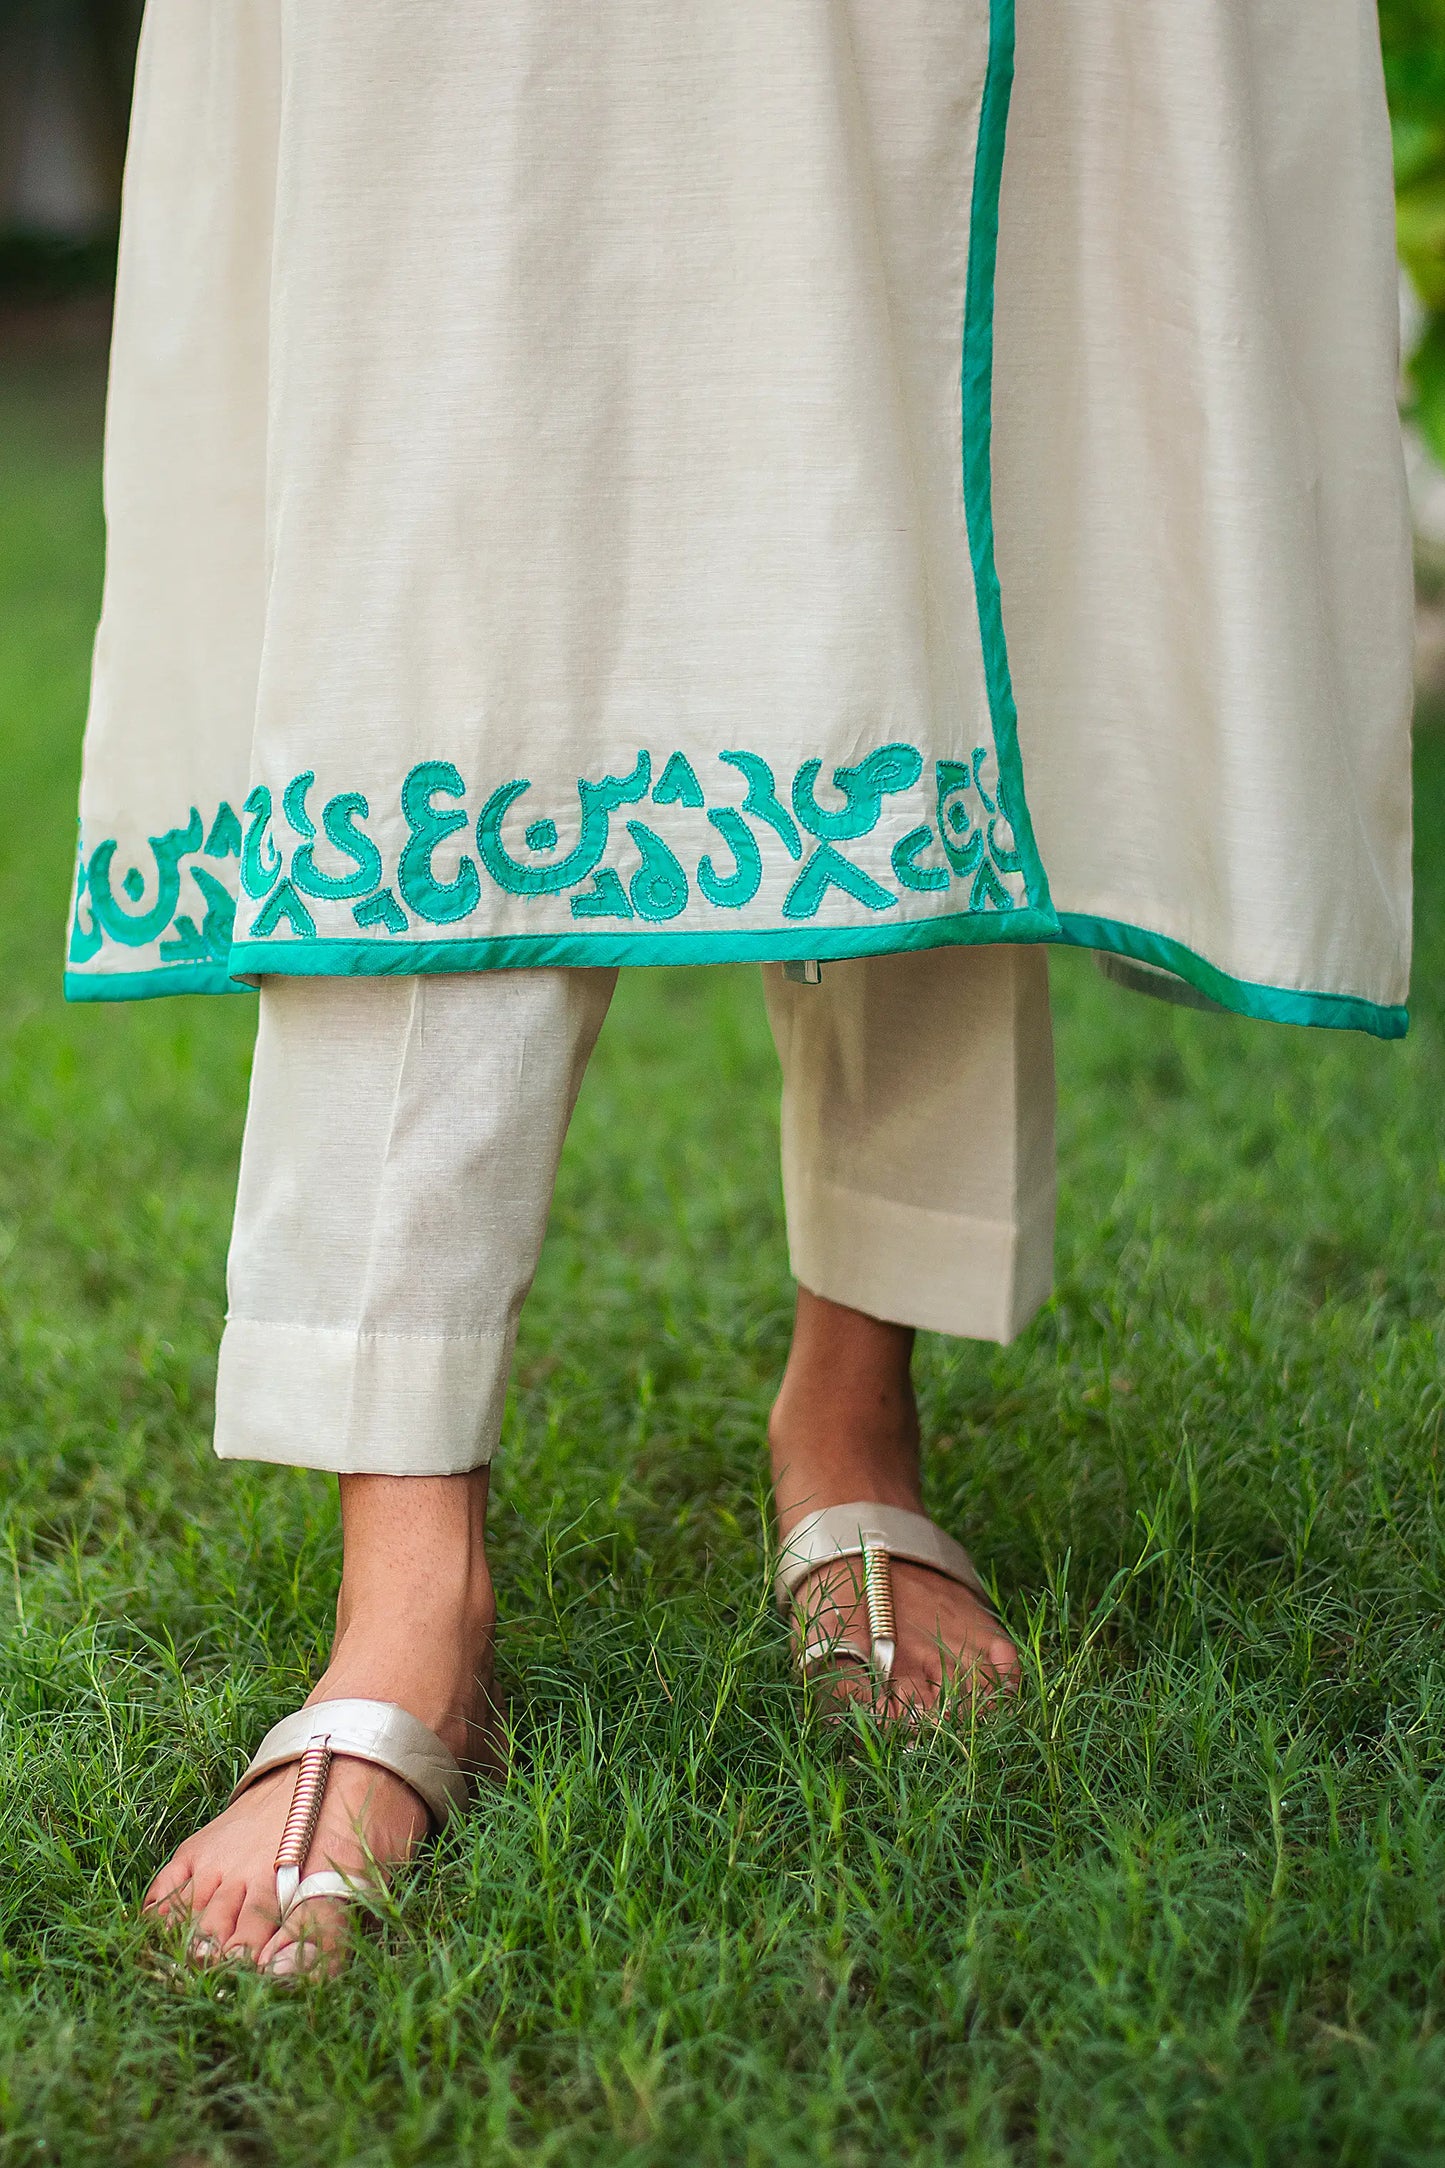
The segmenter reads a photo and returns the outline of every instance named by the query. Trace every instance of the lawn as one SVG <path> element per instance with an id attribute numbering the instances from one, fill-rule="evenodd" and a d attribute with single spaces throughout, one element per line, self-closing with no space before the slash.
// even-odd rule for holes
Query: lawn
<path id="1" fill-rule="evenodd" d="M 636 972 L 626 979 L 580 1105 L 509 1412 L 494 1513 L 515 1771 L 398 1884 L 394 1913 L 339 1984 L 286 1994 L 245 1976 L 166 1987 L 140 1967 L 136 1901 L 164 1848 L 217 1803 L 261 1730 L 300 1697 L 324 1651 L 338 1547 L 334 1486 L 306 1474 L 216 1466 L 208 1454 L 211 1378 L 253 1010 L 249 998 L 67 1009 L 57 995 L 87 658 L 98 588 L 97 379 L 89 364 L 31 362 L 0 376 L 0 1710 L 3 1821 L 0 2163 L 130 2164 L 617 2163 L 1410 2163 L 1445 2157 L 1442 1313 L 1445 1309 L 1445 731 L 1420 733 L 1421 940 L 1411 1038 L 1396 1046 L 1176 1011 L 1111 988 L 1078 956 L 1057 966 L 1063 1194 L 1057 1300 L 1013 1350 L 931 1341 L 920 1350 L 932 1507 L 995 1575 L 1028 1667 L 1017 1709 L 911 1749 L 861 1730 L 841 1741 L 805 1718 L 764 1593 L 763 1425 L 787 1341 L 790 1300 L 775 1163 L 776 1075 L 752 972 Z"/>

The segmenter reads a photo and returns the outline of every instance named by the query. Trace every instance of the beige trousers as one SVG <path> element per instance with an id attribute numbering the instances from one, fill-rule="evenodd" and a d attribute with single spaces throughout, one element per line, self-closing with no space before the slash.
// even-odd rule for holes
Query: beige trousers
<path id="1" fill-rule="evenodd" d="M 264 982 L 228 1276 L 229 1308 L 217 1379 L 217 1453 L 348 1473 L 447 1474 L 488 1462 L 496 1446 L 520 1310 L 536 1271 L 567 1123 L 616 982 L 609 970 L 559 969 L 395 978 L 272 978 Z M 764 967 L 767 1008 L 783 1071 L 783 1185 L 793 1272 L 812 1291 L 878 1317 L 957 1335 L 1007 1341 L 1050 1291 L 1054 1216 L 1053 1069 L 1046 963 L 1042 950 L 1005 946 L 944 949 L 827 964 L 818 987 L 786 982 L 781 967 Z"/>

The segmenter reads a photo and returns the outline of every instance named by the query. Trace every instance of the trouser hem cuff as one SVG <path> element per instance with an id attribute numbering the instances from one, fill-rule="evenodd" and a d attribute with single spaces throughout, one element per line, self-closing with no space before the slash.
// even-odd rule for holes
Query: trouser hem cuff
<path id="1" fill-rule="evenodd" d="M 222 1338 L 217 1373 L 215 1451 L 218 1458 L 276 1463 L 336 1473 L 434 1476 L 464 1473 L 490 1462 L 499 1440 L 514 1334 L 460 1338 L 373 1333 L 230 1318 Z"/>
<path id="2" fill-rule="evenodd" d="M 998 1222 L 908 1205 L 823 1182 L 787 1187 L 790 1259 L 794 1277 L 814 1294 L 880 1319 L 953 1336 L 1007 1344 L 1020 1333 L 1052 1293 L 1055 1203 L 1052 1184 L 1013 1222 Z"/>

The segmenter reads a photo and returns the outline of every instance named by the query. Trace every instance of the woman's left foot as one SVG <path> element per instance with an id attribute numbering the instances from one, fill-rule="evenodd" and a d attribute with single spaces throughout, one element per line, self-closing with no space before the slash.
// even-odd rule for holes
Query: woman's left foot
<path id="1" fill-rule="evenodd" d="M 495 1607 L 485 1553 L 486 1470 L 444 1478 L 342 1477 L 341 1489 L 346 1555 L 331 1662 L 307 1704 L 353 1698 L 391 1703 L 426 1726 L 464 1768 L 488 1762 L 495 1728 L 491 1691 Z M 336 1896 L 316 1895 L 279 1917 L 276 1863 L 298 1778 L 293 1763 L 260 1778 L 182 1846 L 151 1883 L 145 1912 L 186 1933 L 195 1962 L 244 1961 L 278 1976 L 314 1969 L 332 1973 L 345 1960 L 354 1910 Z M 428 1833 L 429 1816 L 420 1796 L 388 1769 L 339 1753 L 330 1770 L 305 1872 L 332 1869 L 366 1884 L 409 1858 Z"/>
<path id="2" fill-rule="evenodd" d="M 913 1333 L 868 1317 L 800 1289 L 793 1347 L 769 1427 L 780 1544 L 812 1511 L 858 1501 L 922 1513 L 918 1417 L 910 1373 Z M 935 1709 L 946 1692 L 984 1697 L 1013 1686 L 1020 1670 L 1017 1651 L 994 1615 L 976 1595 L 933 1569 L 895 1560 L 892 1567 L 897 1656 L 885 1695 L 858 1665 L 841 1663 L 825 1676 L 836 1699 L 865 1702 L 887 1718 L 916 1718 Z M 851 1558 L 816 1569 L 796 1592 L 807 1640 L 870 1642 L 860 1562 Z"/>

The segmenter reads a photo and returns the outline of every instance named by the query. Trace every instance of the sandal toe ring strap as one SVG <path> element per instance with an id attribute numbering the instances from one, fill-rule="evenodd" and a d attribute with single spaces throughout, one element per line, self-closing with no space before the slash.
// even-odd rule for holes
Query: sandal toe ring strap
<path id="1" fill-rule="evenodd" d="M 458 1762 L 430 1729 L 395 1704 L 356 1699 L 313 1704 L 283 1719 L 269 1731 L 231 1796 L 233 1800 L 264 1775 L 293 1763 L 299 1764 L 292 1799 L 275 1864 L 279 1912 L 283 1918 L 293 1906 L 312 1897 L 329 1896 L 353 1901 L 369 1894 L 369 1884 L 328 1868 L 301 1879 L 315 1833 L 333 1757 L 340 1756 L 367 1761 L 398 1777 L 421 1798 L 437 1828 L 466 1801 L 467 1784 Z"/>
<path id="2" fill-rule="evenodd" d="M 868 1672 L 875 1668 L 875 1659 L 868 1649 L 853 1641 L 821 1635 L 810 1639 L 800 1652 L 797 1660 L 798 1670 L 805 1679 L 810 1678 L 815 1670 L 830 1668 L 840 1663 L 851 1663 Z"/>
<path id="3" fill-rule="evenodd" d="M 346 1875 L 334 1869 L 318 1870 L 298 1881 L 284 1909 L 288 1911 L 314 1898 L 328 1897 L 347 1902 L 366 1902 L 383 1894 L 380 1887 L 369 1879 Z"/>

